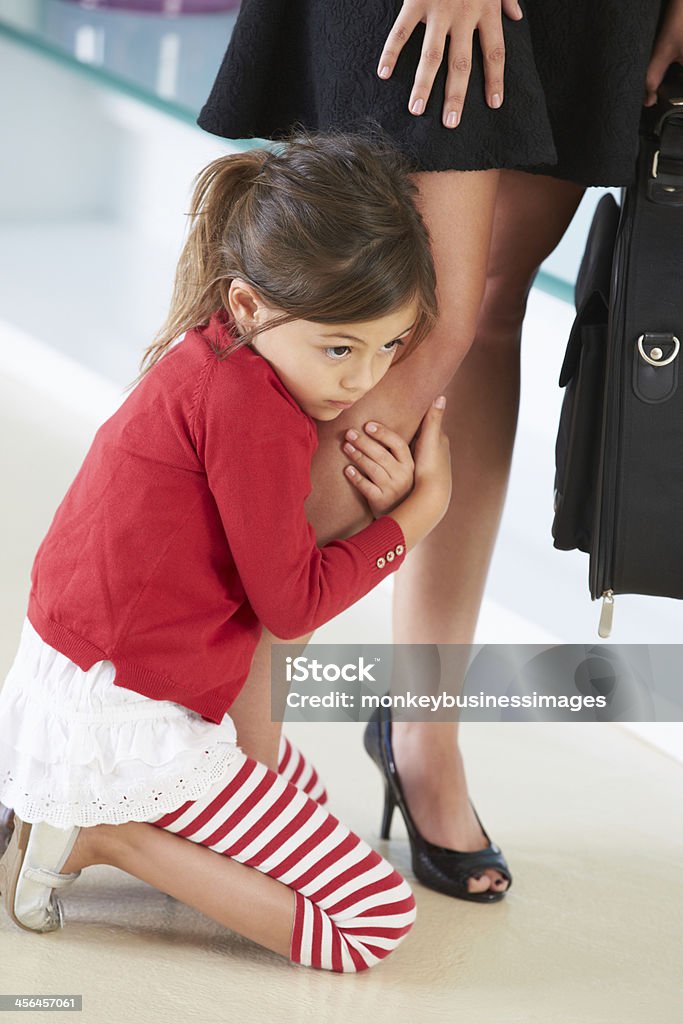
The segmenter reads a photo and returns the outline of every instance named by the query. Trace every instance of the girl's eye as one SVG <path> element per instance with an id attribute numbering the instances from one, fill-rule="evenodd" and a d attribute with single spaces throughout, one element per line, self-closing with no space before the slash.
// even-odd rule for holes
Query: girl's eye
<path id="1" fill-rule="evenodd" d="M 329 347 L 324 350 L 325 353 L 329 358 L 338 360 L 343 358 L 346 354 L 350 352 L 350 346 L 336 346 L 334 347 Z"/>
<path id="2" fill-rule="evenodd" d="M 391 353 L 395 351 L 399 346 L 403 346 L 403 342 L 397 339 L 387 343 L 382 347 L 380 351 Z"/>

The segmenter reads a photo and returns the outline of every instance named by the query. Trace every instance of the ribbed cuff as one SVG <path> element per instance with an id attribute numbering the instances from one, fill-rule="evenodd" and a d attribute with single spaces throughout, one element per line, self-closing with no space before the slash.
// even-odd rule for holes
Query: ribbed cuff
<path id="1" fill-rule="evenodd" d="M 397 522 L 389 516 L 383 516 L 361 531 L 348 538 L 348 543 L 352 543 L 360 550 L 380 576 L 385 576 L 399 568 L 405 558 L 406 550 L 405 538 L 401 529 Z"/>

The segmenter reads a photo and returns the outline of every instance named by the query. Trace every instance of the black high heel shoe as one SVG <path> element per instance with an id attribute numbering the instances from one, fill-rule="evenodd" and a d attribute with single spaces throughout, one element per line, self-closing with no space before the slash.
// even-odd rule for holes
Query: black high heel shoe
<path id="1" fill-rule="evenodd" d="M 487 869 L 496 869 L 508 880 L 508 890 L 512 882 L 511 874 L 500 848 L 490 840 L 474 808 L 475 816 L 489 845 L 484 849 L 472 852 L 462 852 L 435 845 L 424 839 L 416 827 L 405 800 L 394 760 L 391 738 L 391 713 L 389 709 L 381 708 L 374 711 L 364 733 L 364 747 L 383 775 L 385 787 L 385 800 L 380 833 L 382 839 L 388 839 L 394 810 L 397 805 L 406 824 L 412 857 L 412 866 L 415 877 L 427 887 L 453 897 L 481 903 L 493 903 L 501 900 L 507 891 L 488 890 L 480 893 L 469 892 L 467 888 L 468 877 Z"/>

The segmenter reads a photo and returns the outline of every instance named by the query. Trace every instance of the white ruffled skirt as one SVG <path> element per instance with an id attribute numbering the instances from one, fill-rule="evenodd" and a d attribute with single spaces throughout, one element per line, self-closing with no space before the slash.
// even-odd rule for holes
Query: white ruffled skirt
<path id="1" fill-rule="evenodd" d="M 202 796 L 228 774 L 227 768 L 239 753 L 234 724 L 227 713 L 219 725 L 206 721 L 198 714 L 172 702 L 155 700 L 113 684 L 115 672 L 111 661 L 98 662 L 86 672 L 44 642 L 26 618 L 15 660 L 0 693 L 0 802 L 14 809 L 23 820 L 33 823 L 43 821 L 60 828 L 152 820 Z"/>

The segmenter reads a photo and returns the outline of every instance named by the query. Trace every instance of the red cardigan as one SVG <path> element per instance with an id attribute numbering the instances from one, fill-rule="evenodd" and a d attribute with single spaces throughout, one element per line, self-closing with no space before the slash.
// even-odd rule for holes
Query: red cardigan
<path id="1" fill-rule="evenodd" d="M 321 625 L 361 598 L 404 561 L 405 540 L 396 520 L 384 516 L 350 538 L 318 547 L 303 507 L 310 490 L 310 461 L 318 443 L 314 422 L 300 409 L 267 362 L 250 348 L 242 348 L 221 361 L 211 347 L 231 342 L 223 316 L 216 315 L 207 327 L 191 331 L 152 368 L 113 416 L 99 430 L 38 551 L 32 570 L 28 618 L 44 640 L 85 670 L 101 659 L 114 663 L 117 684 L 155 699 L 172 700 L 218 723 L 244 685 L 263 625 L 281 639 L 295 638 Z"/>

